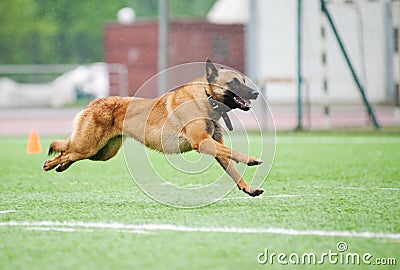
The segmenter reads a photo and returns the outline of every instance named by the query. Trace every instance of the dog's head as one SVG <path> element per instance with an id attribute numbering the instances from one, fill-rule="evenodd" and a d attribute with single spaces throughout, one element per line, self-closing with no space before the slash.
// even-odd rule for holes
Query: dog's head
<path id="1" fill-rule="evenodd" d="M 217 69 L 210 59 L 207 59 L 205 68 L 206 70 L 206 78 L 213 92 L 213 98 L 229 107 L 230 109 L 234 109 L 238 108 L 242 110 L 247 111 L 251 108 L 251 104 L 250 100 L 258 98 L 259 92 L 247 86 L 246 81 L 244 76 L 239 73 L 232 70 L 221 68 Z"/>

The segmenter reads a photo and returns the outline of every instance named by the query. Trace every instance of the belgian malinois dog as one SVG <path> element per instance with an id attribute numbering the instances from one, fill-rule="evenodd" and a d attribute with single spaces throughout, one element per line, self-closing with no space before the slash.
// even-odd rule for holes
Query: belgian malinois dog
<path id="1" fill-rule="evenodd" d="M 245 163 L 249 166 L 258 165 L 262 163 L 261 159 L 243 154 L 224 145 L 222 127 L 217 121 L 222 117 L 231 130 L 231 125 L 226 112 L 234 109 L 249 110 L 251 106 L 250 99 L 256 99 L 260 93 L 247 86 L 244 76 L 232 70 L 216 67 L 208 58 L 205 63 L 205 76 L 197 79 L 157 98 L 152 99 L 112 96 L 98 99 L 93 101 L 75 117 L 73 132 L 67 140 L 57 140 L 52 142 L 48 151 L 49 155 L 56 153 L 60 154 L 44 163 L 43 168 L 46 172 L 55 168 L 57 172 L 61 172 L 69 168 L 74 162 L 85 159 L 106 161 L 116 155 L 122 144 L 125 136 L 131 137 L 148 147 L 163 153 L 180 153 L 192 150 L 213 156 L 237 184 L 238 188 L 251 196 L 257 196 L 263 193 L 263 189 L 250 187 L 242 178 L 232 161 Z"/>

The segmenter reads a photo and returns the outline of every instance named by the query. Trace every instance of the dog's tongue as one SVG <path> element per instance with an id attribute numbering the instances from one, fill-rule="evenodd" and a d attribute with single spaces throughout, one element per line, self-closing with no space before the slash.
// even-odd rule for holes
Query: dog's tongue
<path id="1" fill-rule="evenodd" d="M 235 102 L 236 102 L 243 107 L 250 107 L 251 103 L 250 100 L 247 100 L 242 98 L 238 96 L 235 96 L 234 98 Z"/>

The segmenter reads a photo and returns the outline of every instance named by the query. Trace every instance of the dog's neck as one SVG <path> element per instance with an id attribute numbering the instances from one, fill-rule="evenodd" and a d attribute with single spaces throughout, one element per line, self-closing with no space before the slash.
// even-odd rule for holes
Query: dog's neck
<path id="1" fill-rule="evenodd" d="M 213 109 L 215 111 L 221 116 L 225 123 L 225 124 L 230 131 L 234 130 L 230 119 L 228 115 L 227 114 L 228 111 L 230 111 L 230 108 L 218 101 L 213 98 L 213 96 L 207 93 L 206 89 L 205 88 L 205 92 L 207 96 L 207 99 L 210 105 Z"/>

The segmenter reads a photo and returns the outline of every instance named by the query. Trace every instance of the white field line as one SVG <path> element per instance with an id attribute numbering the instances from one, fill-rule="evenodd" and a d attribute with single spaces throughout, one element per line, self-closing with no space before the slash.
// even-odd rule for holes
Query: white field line
<path id="1" fill-rule="evenodd" d="M 387 233 L 344 231 L 303 230 L 279 228 L 251 228 L 229 227 L 194 227 L 169 224 L 133 224 L 111 223 L 102 223 L 80 222 L 82 221 L 72 222 L 46 221 L 31 222 L 27 221 L 9 221 L 7 222 L 0 222 L 0 227 L 26 227 L 30 228 L 35 227 L 55 228 L 90 229 L 107 229 L 122 232 L 126 230 L 134 230 L 152 232 L 162 231 L 183 232 L 195 232 L 218 233 L 229 233 L 252 234 L 273 234 L 299 236 L 312 236 L 335 237 L 375 238 L 393 239 L 400 240 L 400 233 Z"/>
<path id="2" fill-rule="evenodd" d="M 93 230 L 83 229 L 78 229 L 66 227 L 27 227 L 26 230 L 44 231 L 51 231 L 68 232 L 93 232 Z"/>
<path id="3" fill-rule="evenodd" d="M 288 198 L 293 197 L 312 196 L 317 196 L 320 194 L 280 194 L 278 195 L 273 195 L 265 196 L 261 195 L 256 197 L 247 196 L 231 197 L 221 199 L 221 201 L 237 200 L 246 199 L 252 200 L 256 199 L 271 198 Z"/>
<path id="4" fill-rule="evenodd" d="M 322 144 L 345 144 L 349 143 L 356 144 L 371 144 L 371 143 L 375 144 L 400 143 L 400 137 L 319 137 L 315 136 L 311 137 L 281 137 L 277 136 L 276 140 L 278 144 L 279 143 L 299 143 Z"/>
<path id="5" fill-rule="evenodd" d="M 313 186 L 310 188 L 322 189 L 340 189 L 359 190 L 373 190 L 390 191 L 400 191 L 400 188 L 396 187 L 360 187 L 342 186 Z M 307 187 L 309 188 L 311 187 Z"/>
<path id="6" fill-rule="evenodd" d="M 338 187 L 342 189 L 346 189 L 363 190 L 375 190 L 392 191 L 399 191 L 400 189 L 400 188 L 392 187 L 383 188 L 379 187 L 372 187 L 368 188 L 358 187 L 353 187 L 349 186 L 351 187 Z"/>
<path id="7" fill-rule="evenodd" d="M 68 232 L 95 232 L 95 230 L 91 229 L 82 228 L 64 227 L 27 227 L 26 230 L 45 231 L 49 231 Z M 145 230 L 113 230 L 113 232 L 121 233 L 140 234 L 151 234 L 153 233 Z"/>
<path id="8" fill-rule="evenodd" d="M 255 197 L 248 196 L 230 197 L 224 198 L 218 201 L 244 200 L 252 200 L 256 199 L 273 198 L 282 198 L 303 197 L 308 197 L 321 196 L 320 192 L 313 194 L 282 194 L 265 196 L 263 195 Z M 366 190 L 371 190 L 390 191 L 400 191 L 400 188 L 394 187 L 365 187 L 367 188 L 362 187 L 340 186 L 336 187 L 322 186 L 314 186 L 311 188 L 320 189 L 333 189 L 331 188 L 338 189 L 359 190 L 365 191 Z"/>
<path id="9" fill-rule="evenodd" d="M 0 210 L 0 214 L 12 213 L 17 212 L 16 210 Z"/>
<path id="10" fill-rule="evenodd" d="M 400 143 L 400 137 L 361 137 L 363 136 L 354 137 L 338 136 L 340 137 L 330 136 L 324 136 L 318 137 L 320 136 L 298 137 L 297 136 L 291 137 L 281 137 L 277 134 L 275 141 L 277 143 L 293 143 L 316 144 L 387 144 Z M 247 138 L 243 137 L 232 137 L 231 142 L 233 145 L 238 144 L 248 144 Z M 265 142 L 273 143 L 274 141 L 272 136 Z M 259 138 L 256 138 L 255 141 L 259 141 Z"/>
<path id="11" fill-rule="evenodd" d="M 146 230 L 118 230 L 114 232 L 117 232 L 122 233 L 137 234 L 154 234 L 153 232 Z"/>
<path id="12" fill-rule="evenodd" d="M 285 198 L 294 197 L 311 196 L 317 196 L 320 194 L 281 194 L 279 195 L 270 195 L 265 197 L 270 198 Z"/>

